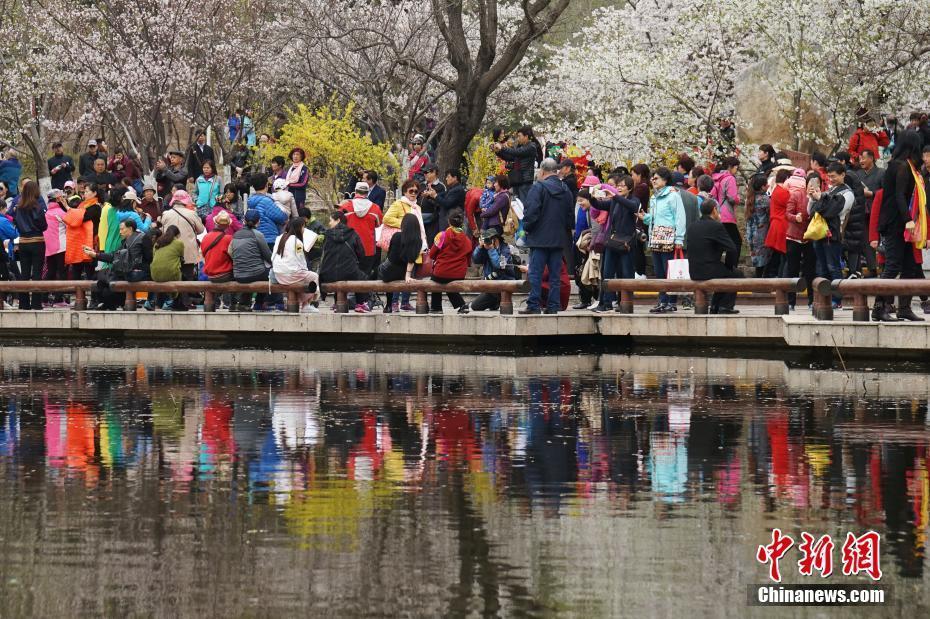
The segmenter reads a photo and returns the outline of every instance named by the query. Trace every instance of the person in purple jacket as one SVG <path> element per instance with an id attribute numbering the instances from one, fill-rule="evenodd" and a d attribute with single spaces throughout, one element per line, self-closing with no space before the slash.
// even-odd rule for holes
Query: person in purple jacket
<path id="1" fill-rule="evenodd" d="M 488 208 L 482 210 L 480 214 L 481 226 L 482 231 L 494 229 L 498 235 L 503 236 L 503 226 L 508 216 L 511 204 L 510 185 L 508 176 L 504 174 L 500 174 L 495 177 L 494 184 L 494 196 L 493 200 Z"/>

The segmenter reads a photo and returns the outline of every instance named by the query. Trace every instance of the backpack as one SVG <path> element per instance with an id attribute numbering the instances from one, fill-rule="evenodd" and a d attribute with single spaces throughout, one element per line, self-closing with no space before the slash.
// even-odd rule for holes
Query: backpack
<path id="1" fill-rule="evenodd" d="M 143 235 L 137 233 L 125 247 L 117 250 L 114 254 L 111 268 L 111 272 L 117 275 L 127 276 L 132 270 L 134 265 L 132 263 L 130 249 L 141 239 Z"/>
<path id="2" fill-rule="evenodd" d="M 503 226 L 503 231 L 505 235 L 514 235 L 517 231 L 522 220 L 524 211 L 524 207 L 522 201 L 518 198 L 511 196 L 510 205 L 506 219 Z"/>

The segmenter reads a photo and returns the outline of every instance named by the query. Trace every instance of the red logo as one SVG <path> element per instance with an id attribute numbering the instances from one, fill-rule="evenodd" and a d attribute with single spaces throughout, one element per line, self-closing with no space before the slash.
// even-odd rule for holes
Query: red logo
<path id="1" fill-rule="evenodd" d="M 842 547 L 842 574 L 848 576 L 855 576 L 864 573 L 877 582 L 882 576 L 880 565 L 880 535 L 873 531 L 869 531 L 859 536 L 849 532 Z M 806 532 L 802 532 L 798 548 L 802 556 L 797 562 L 800 576 L 812 576 L 816 570 L 823 579 L 833 574 L 833 552 L 835 545 L 830 535 L 823 535 L 819 539 Z M 795 543 L 791 537 L 782 533 L 780 529 L 776 528 L 772 530 L 772 540 L 770 544 L 758 546 L 756 556 L 757 561 L 763 564 L 769 564 L 769 578 L 775 582 L 781 582 L 779 560 L 784 557 Z"/>
<path id="2" fill-rule="evenodd" d="M 778 562 L 794 544 L 794 540 L 789 536 L 783 536 L 779 528 L 775 528 L 772 532 L 772 543 L 766 546 L 758 546 L 756 557 L 761 564 L 770 563 L 770 579 L 776 582 L 781 582 L 781 577 Z"/>
<path id="3" fill-rule="evenodd" d="M 847 533 L 846 540 L 842 548 L 842 571 L 844 575 L 850 576 L 865 572 L 871 579 L 876 581 L 880 579 L 882 574 L 879 562 L 880 550 L 880 537 L 876 532 L 870 531 L 857 538 L 852 532 Z"/>

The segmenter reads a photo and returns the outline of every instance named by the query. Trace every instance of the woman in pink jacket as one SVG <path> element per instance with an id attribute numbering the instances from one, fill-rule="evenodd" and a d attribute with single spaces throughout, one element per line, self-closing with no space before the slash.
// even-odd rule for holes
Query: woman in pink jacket
<path id="1" fill-rule="evenodd" d="M 742 238 L 739 232 L 736 216 L 736 206 L 739 202 L 738 187 L 735 175 L 739 167 L 739 159 L 731 156 L 723 160 L 723 171 L 713 174 L 714 187 L 710 195 L 717 201 L 719 207 L 720 221 L 724 226 L 736 247 L 736 252 L 726 252 L 726 266 L 731 269 L 735 268 L 738 261 L 742 244 Z"/>
<path id="2" fill-rule="evenodd" d="M 63 280 L 67 278 L 67 268 L 65 264 L 66 236 L 67 227 L 63 220 L 66 208 L 64 193 L 60 190 L 53 189 L 48 195 L 48 205 L 45 215 L 47 227 L 43 234 L 45 242 L 45 280 L 50 281 Z M 53 303 L 55 307 L 68 307 L 61 292 L 53 296 Z"/>

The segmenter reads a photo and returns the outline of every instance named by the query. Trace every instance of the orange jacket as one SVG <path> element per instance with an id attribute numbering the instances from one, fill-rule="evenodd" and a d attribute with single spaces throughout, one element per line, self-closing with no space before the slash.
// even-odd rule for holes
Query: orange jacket
<path id="1" fill-rule="evenodd" d="M 87 207 L 97 203 L 97 197 L 82 202 L 76 207 L 68 210 L 62 218 L 66 226 L 66 240 L 65 263 L 69 265 L 90 262 L 91 258 L 83 252 L 83 246 L 94 247 L 93 224 L 92 220 L 84 220 Z"/>

